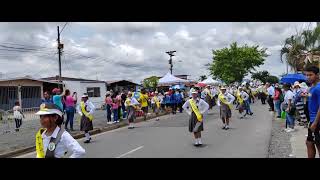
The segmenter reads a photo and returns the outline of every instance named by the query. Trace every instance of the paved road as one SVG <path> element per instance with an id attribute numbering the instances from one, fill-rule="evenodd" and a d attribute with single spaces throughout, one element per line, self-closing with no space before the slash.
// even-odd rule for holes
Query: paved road
<path id="1" fill-rule="evenodd" d="M 268 112 L 267 107 L 256 103 L 252 108 L 255 115 L 240 120 L 238 113 L 234 111 L 230 129 L 228 131 L 222 130 L 217 107 L 210 111 L 205 120 L 203 136 L 202 140 L 205 146 L 199 148 L 193 146 L 193 139 L 192 134 L 188 132 L 188 118 L 187 114 L 167 115 L 160 118 L 160 121 L 151 120 L 146 122 L 138 123 L 136 128 L 132 130 L 127 129 L 126 127 L 107 132 L 94 136 L 91 144 L 83 144 L 83 139 L 78 140 L 86 150 L 86 157 L 89 158 L 179 158 L 203 158 L 212 157 L 227 158 L 236 157 L 245 158 L 249 157 L 254 158 L 263 158 L 268 156 L 268 147 L 270 142 L 272 122 L 272 115 Z M 21 157 L 35 157 L 35 153 L 30 153 Z"/>

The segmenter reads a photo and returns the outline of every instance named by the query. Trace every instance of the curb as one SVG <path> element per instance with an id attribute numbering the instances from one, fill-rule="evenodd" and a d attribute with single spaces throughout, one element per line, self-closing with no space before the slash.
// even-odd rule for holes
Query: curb
<path id="1" fill-rule="evenodd" d="M 103 127 L 94 129 L 94 130 L 89 131 L 90 135 L 93 135 L 109 131 L 123 127 L 128 126 L 127 120 L 123 120 L 123 121 L 117 124 Z M 30 147 L 23 148 L 5 153 L 1 154 L 0 153 L 0 158 L 9 158 L 24 154 L 32 152 L 36 150 L 36 147 L 34 146 L 28 146 Z M 85 137 L 84 133 L 81 132 L 73 135 L 71 134 L 74 139 L 79 139 Z M 143 119 L 143 117 L 140 117 L 135 120 L 135 123 L 145 122 Z M 156 117 L 156 116 L 152 114 L 146 118 L 146 121 L 152 119 Z M 168 114 L 170 113 L 162 113 L 157 116 L 160 117 Z"/>

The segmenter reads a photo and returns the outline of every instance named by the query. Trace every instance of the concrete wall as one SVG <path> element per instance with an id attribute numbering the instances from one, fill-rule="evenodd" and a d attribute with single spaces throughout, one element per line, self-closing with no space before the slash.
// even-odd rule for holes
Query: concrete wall
<path id="1" fill-rule="evenodd" d="M 90 87 L 100 87 L 100 97 L 91 97 L 89 98 L 92 103 L 98 108 L 100 108 L 104 102 L 106 91 L 106 87 L 105 83 L 83 83 L 79 81 L 63 81 L 65 85 L 65 89 L 69 89 L 72 95 L 73 92 L 77 92 L 78 104 L 81 100 L 81 96 L 85 93 L 87 93 L 87 88 Z"/>
<path id="2" fill-rule="evenodd" d="M 81 88 L 82 92 L 86 93 L 87 93 L 87 88 L 90 87 L 99 87 L 100 89 L 100 97 L 89 97 L 89 100 L 98 108 L 100 108 L 103 104 L 105 99 L 105 95 L 107 90 L 106 89 L 105 83 L 81 83 Z M 80 94 L 82 95 L 84 93 Z"/>

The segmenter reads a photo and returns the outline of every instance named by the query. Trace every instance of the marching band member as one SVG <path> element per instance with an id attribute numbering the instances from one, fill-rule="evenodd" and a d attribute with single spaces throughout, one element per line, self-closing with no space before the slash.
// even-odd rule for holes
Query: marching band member
<path id="1" fill-rule="evenodd" d="M 132 92 L 128 92 L 126 102 L 125 100 L 125 104 L 128 114 L 128 116 L 127 116 L 129 123 L 129 125 L 128 129 L 133 129 L 134 127 L 133 122 L 134 124 L 135 117 L 136 119 L 135 111 L 138 107 L 139 103 L 136 99 L 136 98 L 132 96 Z"/>
<path id="2" fill-rule="evenodd" d="M 229 128 L 229 118 L 230 120 L 232 113 L 231 115 L 232 104 L 235 99 L 235 97 L 229 93 L 227 92 L 225 87 L 222 87 L 220 88 L 221 92 L 218 97 L 218 101 L 217 102 L 218 106 L 220 106 L 220 116 L 222 120 L 223 124 L 222 130 L 223 129 L 228 130 Z"/>
<path id="3" fill-rule="evenodd" d="M 84 143 L 90 143 L 91 139 L 89 132 L 91 130 L 93 130 L 93 122 L 92 124 L 93 118 L 93 113 L 95 109 L 95 107 L 92 103 L 92 102 L 88 100 L 88 96 L 89 95 L 85 94 L 83 96 L 82 94 L 82 99 L 79 106 L 77 107 L 77 111 L 81 117 L 80 130 L 85 132 L 86 141 L 85 139 Z"/>
<path id="4" fill-rule="evenodd" d="M 85 153 L 85 151 L 79 144 L 68 132 L 61 128 L 61 125 L 63 121 L 62 116 L 62 112 L 59 107 L 51 103 L 45 103 L 40 105 L 40 110 L 35 114 L 40 115 L 40 122 L 42 127 L 36 135 L 36 148 L 37 158 L 61 158 L 65 156 L 69 151 L 71 154 L 70 158 L 77 158 L 82 157 Z"/>
<path id="5" fill-rule="evenodd" d="M 191 92 L 192 98 L 188 100 L 184 103 L 183 108 L 190 116 L 189 123 L 189 132 L 194 133 L 195 141 L 195 146 L 200 146 L 202 145 L 201 138 L 201 131 L 203 131 L 203 125 L 204 113 L 208 111 L 209 107 L 209 105 L 203 100 L 199 98 L 198 97 L 198 93 L 196 90 L 192 90 Z"/>

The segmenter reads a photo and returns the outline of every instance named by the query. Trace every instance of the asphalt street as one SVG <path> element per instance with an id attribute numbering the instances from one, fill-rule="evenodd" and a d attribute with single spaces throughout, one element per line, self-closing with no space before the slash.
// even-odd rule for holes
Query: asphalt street
<path id="1" fill-rule="evenodd" d="M 80 144 L 85 148 L 86 152 L 85 158 L 264 158 L 268 156 L 268 148 L 270 143 L 272 123 L 272 115 L 268 110 L 267 106 L 259 102 L 252 105 L 253 115 L 240 120 L 237 110 L 232 112 L 232 118 L 229 131 L 221 129 L 222 123 L 219 117 L 219 111 L 217 106 L 213 107 L 205 117 L 204 124 L 204 130 L 202 134 L 203 147 L 193 147 L 194 138 L 192 134 L 188 132 L 188 115 L 185 113 L 173 115 L 172 114 L 160 117 L 160 121 L 150 120 L 146 122 L 137 123 L 135 129 L 128 129 L 126 127 L 98 134 L 92 137 L 92 143 L 88 144 L 83 143 L 84 139 L 79 139 Z M 35 153 L 29 153 L 18 157 L 29 158 L 35 157 Z"/>

